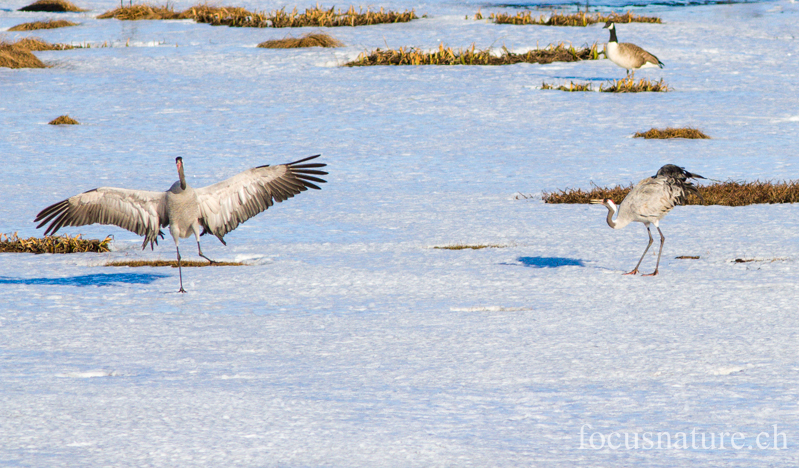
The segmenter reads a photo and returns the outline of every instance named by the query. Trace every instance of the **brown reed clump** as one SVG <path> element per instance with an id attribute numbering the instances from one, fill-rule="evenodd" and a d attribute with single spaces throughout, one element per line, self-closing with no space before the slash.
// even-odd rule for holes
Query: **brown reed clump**
<path id="1" fill-rule="evenodd" d="M 295 7 L 290 13 L 282 9 L 271 12 L 253 12 L 240 7 L 220 7 L 204 4 L 191 7 L 181 12 L 175 12 L 171 6 L 130 5 L 121 7 L 98 16 L 99 19 L 115 18 L 121 20 L 146 20 L 191 19 L 199 23 L 237 27 L 273 27 L 277 28 L 288 27 L 324 27 L 372 25 L 377 24 L 407 22 L 418 18 L 413 10 L 402 12 L 386 11 L 356 10 L 352 5 L 346 11 L 316 7 L 307 9 L 300 14 Z"/>
<path id="2" fill-rule="evenodd" d="M 173 8 L 169 5 L 163 6 L 155 6 L 139 4 L 135 5 L 126 6 L 122 6 L 113 10 L 105 12 L 97 17 L 99 19 L 107 19 L 114 18 L 120 20 L 125 20 L 129 21 L 138 20 L 168 20 L 181 19 L 181 13 L 175 12 Z"/>
<path id="3" fill-rule="evenodd" d="M 109 267 L 167 267 L 178 268 L 178 264 L 176 260 L 139 260 L 137 261 L 115 261 L 104 264 Z M 181 267 L 196 267 L 219 266 L 243 266 L 246 264 L 239 262 L 215 262 L 211 263 L 206 261 L 181 260 Z"/>
<path id="4" fill-rule="evenodd" d="M 12 27 L 7 31 L 26 31 L 46 29 L 53 29 L 72 26 L 76 26 L 79 24 L 65 20 L 54 20 L 50 19 L 45 21 L 38 21 L 20 24 Z"/>
<path id="5" fill-rule="evenodd" d="M 52 44 L 41 39 L 33 37 L 18 40 L 13 44 L 16 46 L 31 51 L 41 51 L 64 50 L 74 49 L 73 46 L 66 44 Z"/>
<path id="6" fill-rule="evenodd" d="M 697 187 L 704 201 L 693 195 L 689 196 L 687 205 L 697 205 L 744 206 L 752 204 L 764 204 L 795 203 L 799 202 L 799 180 L 783 182 L 760 181 L 748 182 L 737 182 L 731 181 L 700 186 Z M 619 204 L 634 186 L 632 184 L 626 187 L 604 188 L 595 186 L 591 191 L 584 191 L 580 189 L 569 189 L 551 193 L 544 192 L 542 198 L 547 203 L 588 204 L 591 199 L 599 199 L 610 198 Z"/>
<path id="7" fill-rule="evenodd" d="M 0 40 L 0 67 L 17 69 L 24 68 L 46 68 L 46 65 L 40 60 L 28 49 L 20 45 L 18 41 L 13 43 Z"/>
<path id="8" fill-rule="evenodd" d="M 557 86 L 549 84 L 542 82 L 541 90 L 557 90 L 571 92 L 584 92 L 593 91 L 590 83 L 581 84 L 579 83 L 576 84 L 570 81 L 569 86 L 563 85 Z"/>
<path id="9" fill-rule="evenodd" d="M 622 79 L 609 82 L 606 88 L 604 84 L 600 86 L 600 92 L 626 93 L 633 92 L 667 92 L 672 90 L 662 79 L 657 82 L 643 78 L 636 82 L 633 75 L 630 75 Z"/>
<path id="10" fill-rule="evenodd" d="M 645 132 L 636 132 L 634 135 L 635 138 L 655 139 L 670 139 L 674 138 L 695 139 L 710 139 L 710 137 L 699 130 L 691 127 L 677 128 L 667 127 L 669 128 L 661 129 L 652 128 Z"/>
<path id="11" fill-rule="evenodd" d="M 356 60 L 343 64 L 348 67 L 361 66 L 390 65 L 506 65 L 520 63 L 535 63 L 544 64 L 556 61 L 570 62 L 584 60 L 598 60 L 598 52 L 596 42 L 591 46 L 578 49 L 564 43 L 552 44 L 543 49 L 534 49 L 524 53 L 513 53 L 503 46 L 501 54 L 497 56 L 489 49 L 477 52 L 474 45 L 469 49 L 455 51 L 441 43 L 437 52 L 426 52 L 413 48 L 393 50 L 384 50 L 378 49 L 368 53 L 361 53 Z"/>
<path id="12" fill-rule="evenodd" d="M 20 11 L 43 12 L 83 12 L 88 10 L 81 9 L 67 0 L 39 0 L 18 10 Z"/>
<path id="13" fill-rule="evenodd" d="M 73 119 L 67 115 L 62 115 L 53 120 L 48 123 L 50 125 L 79 125 L 79 122 L 77 120 Z"/>
<path id="14" fill-rule="evenodd" d="M 498 24 L 529 25 L 560 26 L 577 26 L 584 27 L 592 24 L 610 21 L 617 23 L 629 23 L 633 22 L 654 23 L 661 23 L 661 19 L 657 17 L 649 17 L 636 15 L 629 11 L 623 14 L 618 14 L 614 12 L 608 15 L 604 15 L 600 13 L 590 14 L 583 12 L 579 12 L 572 14 L 565 14 L 553 13 L 549 15 L 541 15 L 537 17 L 533 16 L 531 11 L 520 12 L 515 15 L 500 13 L 492 14 L 488 17 Z"/>
<path id="15" fill-rule="evenodd" d="M 0 252 L 29 253 L 41 254 L 44 253 L 57 253 L 61 254 L 72 253 L 95 252 L 101 253 L 109 251 L 109 246 L 112 239 L 110 236 L 101 241 L 97 239 L 82 239 L 80 234 L 73 237 L 67 235 L 57 236 L 47 236 L 43 238 L 38 238 L 32 237 L 25 239 L 20 239 L 16 233 L 10 235 L 0 234 Z"/>
<path id="16" fill-rule="evenodd" d="M 342 47 L 343 43 L 324 33 L 309 33 L 299 38 L 289 37 L 283 39 L 269 40 L 261 43 L 256 47 L 263 48 L 275 48 L 280 49 L 314 47 L 326 47 L 330 48 L 337 47 Z"/>

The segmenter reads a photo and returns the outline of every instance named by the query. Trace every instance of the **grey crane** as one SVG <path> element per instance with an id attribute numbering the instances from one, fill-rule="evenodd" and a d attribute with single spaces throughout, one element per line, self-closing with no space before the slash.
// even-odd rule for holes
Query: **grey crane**
<path id="1" fill-rule="evenodd" d="M 657 57 L 638 46 L 631 43 L 619 43 L 616 34 L 615 25 L 612 21 L 608 21 L 603 28 L 607 28 L 610 32 L 610 37 L 605 49 L 605 54 L 607 58 L 617 65 L 626 69 L 628 74 L 632 71 L 642 68 L 658 67 L 662 68 L 664 65 Z"/>
<path id="2" fill-rule="evenodd" d="M 214 235 L 225 245 L 224 235 L 233 230 L 241 223 L 267 209 L 276 202 L 282 202 L 310 188 L 320 190 L 316 183 L 327 182 L 316 176 L 329 174 L 319 169 L 327 164 L 310 161 L 321 155 L 316 155 L 290 163 L 273 166 L 266 165 L 252 168 L 213 185 L 195 189 L 187 185 L 182 157 L 175 158 L 179 179 L 165 192 L 134 190 L 109 187 L 100 187 L 69 198 L 43 209 L 35 218 L 39 228 L 49 223 L 45 235 L 55 234 L 61 227 L 94 224 L 115 225 L 144 237 L 143 250 L 149 242 L 151 249 L 164 235 L 160 228 L 168 226 L 176 246 L 180 280 L 179 292 L 183 293 L 181 259 L 178 240 L 194 235 L 197 242 L 199 255 L 210 262 L 215 263 L 203 254 L 200 245 L 200 236 L 209 233 Z"/>
<path id="3" fill-rule="evenodd" d="M 656 267 L 653 273 L 643 276 L 652 276 L 657 275 L 665 238 L 659 227 L 659 222 L 672 208 L 687 203 L 687 195 L 693 193 L 702 198 L 697 188 L 687 179 L 705 179 L 700 175 L 691 173 L 673 164 L 667 164 L 660 168 L 655 176 L 643 179 L 630 191 L 618 207 L 611 199 L 591 199 L 590 204 L 602 204 L 608 209 L 607 222 L 612 229 L 620 229 L 632 222 L 640 222 L 644 224 L 648 232 L 649 242 L 636 267 L 625 275 L 636 274 L 643 259 L 653 242 L 650 224 L 655 224 L 661 240 Z M 615 221 L 612 217 L 618 212 Z"/>

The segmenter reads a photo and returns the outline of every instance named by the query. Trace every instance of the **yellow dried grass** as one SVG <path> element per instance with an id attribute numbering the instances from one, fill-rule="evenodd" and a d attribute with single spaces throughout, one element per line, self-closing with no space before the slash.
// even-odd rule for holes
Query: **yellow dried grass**
<path id="1" fill-rule="evenodd" d="M 598 51 L 596 42 L 591 46 L 578 49 L 564 43 L 552 44 L 543 49 L 534 49 L 524 53 L 513 53 L 503 46 L 501 55 L 494 55 L 490 49 L 482 50 L 476 50 L 474 45 L 467 49 L 459 49 L 455 51 L 441 43 L 437 52 L 427 52 L 414 48 L 401 48 L 397 50 L 387 50 L 377 49 L 371 52 L 360 54 L 356 60 L 343 64 L 348 67 L 361 66 L 394 65 L 504 65 L 520 63 L 533 63 L 544 64 L 557 61 L 568 62 L 598 59 Z"/>
<path id="2" fill-rule="evenodd" d="M 99 19 L 115 18 L 121 20 L 150 20 L 191 19 L 199 23 L 237 27 L 273 27 L 277 28 L 290 27 L 322 27 L 355 26 L 407 22 L 418 18 L 413 10 L 403 12 L 385 11 L 382 7 L 379 11 L 357 10 L 351 5 L 348 10 L 323 9 L 318 6 L 306 9 L 302 14 L 295 8 L 288 13 L 283 9 L 267 12 L 253 12 L 241 7 L 222 7 L 200 4 L 189 8 L 181 12 L 175 12 L 172 6 L 128 5 L 100 14 Z"/>
<path id="3" fill-rule="evenodd" d="M 7 31 L 26 31 L 48 29 L 53 29 L 72 26 L 76 26 L 79 24 L 65 20 L 55 20 L 51 19 L 44 21 L 38 21 L 20 24 L 12 27 Z"/>
<path id="4" fill-rule="evenodd" d="M 46 65 L 40 60 L 28 49 L 18 44 L 19 41 L 15 43 L 0 41 L 0 67 L 16 69 L 27 68 L 46 68 Z"/>
<path id="5" fill-rule="evenodd" d="M 598 91 L 603 92 L 621 93 L 644 92 L 666 92 L 672 90 L 668 86 L 662 79 L 658 82 L 651 81 L 642 77 L 637 83 L 631 75 L 623 79 L 611 81 L 600 85 Z M 595 91 L 589 82 L 583 84 L 570 82 L 569 86 L 563 85 L 557 86 L 543 82 L 541 89 L 548 90 L 557 90 L 573 92 L 582 91 L 586 92 Z"/>
<path id="6" fill-rule="evenodd" d="M 331 48 L 338 47 L 342 47 L 343 43 L 324 33 L 309 33 L 299 38 L 287 37 L 282 39 L 270 40 L 261 43 L 256 47 L 263 48 L 282 49 L 295 48 L 318 47 L 326 47 Z"/>
<path id="7" fill-rule="evenodd" d="M 26 239 L 20 239 L 16 233 L 10 235 L 0 234 L 0 252 L 29 253 L 41 254 L 42 253 L 59 253 L 57 254 L 92 252 L 108 252 L 112 237 L 107 237 L 103 240 L 93 239 L 82 239 L 80 234 L 73 237 L 67 235 L 59 236 L 47 236 L 43 238 L 30 237 Z"/>
<path id="8" fill-rule="evenodd" d="M 50 125 L 79 125 L 79 122 L 74 119 L 73 119 L 67 115 L 62 115 L 53 120 L 48 123 Z"/>
<path id="9" fill-rule="evenodd" d="M 651 17 L 636 15 L 629 11 L 623 14 L 618 14 L 614 12 L 608 15 L 604 15 L 600 13 L 590 14 L 583 12 L 579 12 L 572 14 L 566 14 L 552 13 L 548 15 L 533 16 L 531 11 L 525 11 L 513 15 L 501 13 L 493 13 L 488 17 L 498 24 L 529 25 L 562 26 L 578 26 L 583 27 L 597 23 L 603 23 L 609 21 L 616 23 L 629 23 L 633 22 L 654 23 L 661 23 L 661 19 L 657 17 Z"/>
<path id="10" fill-rule="evenodd" d="M 455 244 L 453 245 L 437 246 L 433 246 L 432 249 L 455 250 L 479 250 L 489 248 L 503 248 L 507 247 L 506 245 L 492 244 Z"/>
<path id="11" fill-rule="evenodd" d="M 637 132 L 634 134 L 634 138 L 656 139 L 671 139 L 675 138 L 694 139 L 710 139 L 710 137 L 699 130 L 695 128 L 688 127 L 682 128 L 675 128 L 670 127 L 663 129 L 652 128 L 645 132 Z"/>
<path id="12" fill-rule="evenodd" d="M 688 205 L 699 205 L 744 206 L 754 204 L 770 204 L 793 203 L 799 202 L 799 180 L 783 182 L 760 181 L 748 182 L 737 182 L 731 181 L 698 186 L 698 190 L 705 202 L 694 195 L 688 197 Z M 612 188 L 596 187 L 589 191 L 584 191 L 580 189 L 568 189 L 550 193 L 544 192 L 541 198 L 547 203 L 588 204 L 591 199 L 599 199 L 610 198 L 619 204 L 634 186 L 632 184 L 625 187 L 620 186 Z"/>
<path id="13" fill-rule="evenodd" d="M 38 0 L 38 1 L 19 9 L 19 11 L 40 12 L 83 12 L 88 10 L 81 9 L 72 3 L 66 0 Z"/>

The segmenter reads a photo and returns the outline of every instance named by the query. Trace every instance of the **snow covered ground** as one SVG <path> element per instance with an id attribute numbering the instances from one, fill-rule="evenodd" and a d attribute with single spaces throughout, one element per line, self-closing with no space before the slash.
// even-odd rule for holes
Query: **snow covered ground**
<path id="1" fill-rule="evenodd" d="M 310 30 L 216 28 L 185 21 L 122 22 L 93 17 L 117 5 L 116 1 L 91 1 L 92 12 L 57 16 L 81 22 L 78 27 L 28 33 L 1 33 L 8 39 L 34 35 L 52 42 L 112 44 L 116 47 L 37 53 L 55 67 L 43 70 L 0 70 L 0 232 L 41 236 L 31 220 L 46 205 L 100 185 L 165 191 L 175 179 L 174 157 L 183 156 L 190 184 L 201 187 L 255 165 L 283 163 L 321 152 L 331 174 L 321 192 L 306 192 L 261 214 L 225 237 L 229 246 L 204 236 L 204 253 L 214 259 L 246 261 L 247 267 L 192 268 L 183 272 L 188 295 L 177 294 L 177 270 L 103 267 L 108 260 L 175 258 L 169 236 L 152 252 L 139 250 L 140 238 L 116 227 L 96 226 L 63 230 L 99 239 L 113 233 L 115 250 L 108 254 L 54 255 L 0 254 L 0 466 L 329 466 L 352 467 L 467 466 L 790 466 L 799 462 L 799 285 L 799 206 L 678 207 L 661 222 L 666 241 L 659 277 L 621 276 L 633 267 L 647 242 L 643 226 L 610 230 L 602 206 L 544 205 L 541 191 L 635 182 L 670 162 L 717 180 L 796 179 L 799 118 L 799 6 L 788 1 L 706 6 L 654 6 L 637 11 L 662 16 L 664 25 L 618 25 L 619 40 L 637 43 L 661 58 L 667 68 L 637 72 L 638 77 L 664 78 L 674 93 L 622 95 L 541 91 L 541 82 L 603 81 L 625 75 L 609 61 L 494 67 L 338 67 L 361 52 L 380 47 L 489 47 L 519 50 L 560 41 L 581 45 L 608 40 L 600 25 L 584 28 L 502 26 L 471 19 L 475 12 L 513 11 L 485 4 L 390 1 L 374 5 L 429 15 L 409 24 L 331 29 L 348 47 L 334 50 L 263 50 L 255 44 Z M 714 137 L 705 141 L 648 141 L 630 138 L 636 130 L 689 124 Z M 15 12 L 27 1 L 9 0 L 0 9 L 0 29 L 54 15 Z M 502 245 L 491 249 L 451 251 L 431 248 L 458 243 Z M 236 4 L 260 10 L 309 5 L 251 1 Z M 45 123 L 67 112 L 83 125 L 54 127 Z M 641 269 L 650 272 L 656 259 L 650 253 Z M 197 258 L 188 240 L 183 257 Z M 679 255 L 700 255 L 700 260 L 676 260 Z"/>

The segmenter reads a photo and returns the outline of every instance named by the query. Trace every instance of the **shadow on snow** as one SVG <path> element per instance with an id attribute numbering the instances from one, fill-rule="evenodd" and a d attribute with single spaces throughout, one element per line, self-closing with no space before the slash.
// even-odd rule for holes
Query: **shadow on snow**
<path id="1" fill-rule="evenodd" d="M 128 273 L 116 273 L 114 274 L 96 274 L 84 275 L 62 278 L 18 278 L 4 277 L 0 276 L 0 284 L 50 285 L 71 286 L 85 287 L 88 286 L 108 286 L 119 283 L 128 284 L 149 284 L 161 278 L 169 277 L 168 275 L 154 274 Z"/>
<path id="2" fill-rule="evenodd" d="M 570 258 L 554 257 L 520 257 L 516 259 L 523 265 L 521 266 L 536 268 L 555 268 L 565 266 L 584 266 L 582 260 Z"/>

